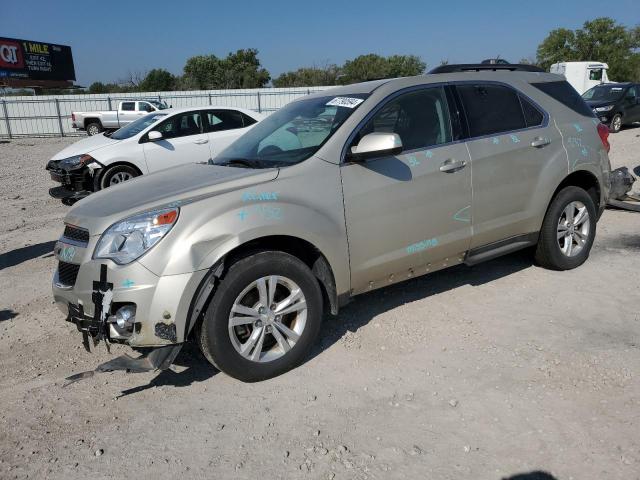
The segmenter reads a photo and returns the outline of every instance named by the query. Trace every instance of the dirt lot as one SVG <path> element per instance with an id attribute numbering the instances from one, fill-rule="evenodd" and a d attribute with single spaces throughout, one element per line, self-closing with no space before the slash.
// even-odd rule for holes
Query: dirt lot
<path id="1" fill-rule="evenodd" d="M 472 268 L 459 267 L 359 297 L 336 318 L 327 318 L 319 347 L 303 366 L 281 377 L 258 384 L 243 384 L 213 370 L 192 347 L 181 353 L 175 370 L 157 374 L 105 373 L 62 389 L 65 376 L 90 369 L 110 358 L 103 347 L 92 354 L 84 353 L 77 330 L 65 321 L 51 300 L 50 281 L 55 264 L 51 252 L 67 208 L 46 195 L 51 183 L 44 171 L 45 161 L 73 139 L 23 139 L 0 145 L 0 381 L 0 478 L 263 478 L 358 479 L 362 478 L 499 479 L 542 470 L 551 476 L 524 476 L 517 479 L 640 479 L 640 214 L 607 210 L 599 224 L 596 242 L 589 261 L 578 270 L 561 273 L 535 267 L 526 253 L 519 253 Z M 635 168 L 640 160 L 640 127 L 612 136 L 612 162 Z"/>

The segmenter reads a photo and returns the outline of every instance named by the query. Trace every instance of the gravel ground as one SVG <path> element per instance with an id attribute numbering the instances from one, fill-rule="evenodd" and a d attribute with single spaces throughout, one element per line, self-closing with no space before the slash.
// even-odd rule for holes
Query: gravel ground
<path id="1" fill-rule="evenodd" d="M 62 389 L 64 376 L 90 369 L 112 357 L 102 348 L 89 355 L 82 349 L 79 335 L 52 303 L 50 280 L 55 264 L 51 252 L 67 208 L 46 195 L 52 185 L 43 168 L 47 159 L 75 139 L 26 139 L 0 144 L 0 195 L 2 199 L 0 251 L 0 478 L 259 478 L 362 479 L 367 478 L 500 479 L 540 471 L 548 475 L 525 475 L 517 479 L 640 479 L 640 316 L 639 312 L 640 214 L 608 210 L 598 225 L 598 234 L 589 262 L 573 272 L 550 272 L 534 266 L 526 253 L 519 253 L 471 268 L 458 267 L 359 297 L 336 317 L 327 319 L 318 348 L 304 365 L 279 378 L 256 384 L 243 384 L 213 370 L 193 347 L 183 350 L 174 369 L 158 374 L 105 373 Z M 638 167 L 640 127 L 612 136 L 612 164 Z"/>

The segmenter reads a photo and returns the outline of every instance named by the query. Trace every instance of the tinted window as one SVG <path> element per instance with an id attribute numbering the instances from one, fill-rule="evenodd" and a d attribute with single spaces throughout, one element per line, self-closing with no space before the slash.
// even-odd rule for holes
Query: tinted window
<path id="1" fill-rule="evenodd" d="M 536 106 L 532 104 L 529 100 L 522 96 L 520 96 L 520 99 L 527 127 L 531 127 L 538 126 L 542 124 L 544 119 L 542 112 L 540 112 Z"/>
<path id="2" fill-rule="evenodd" d="M 577 113 L 586 116 L 593 117 L 594 115 L 592 111 L 587 105 L 575 89 L 566 81 L 557 81 L 555 82 L 533 83 L 531 85 L 537 88 L 554 99 Z"/>
<path id="3" fill-rule="evenodd" d="M 627 98 L 634 99 L 637 97 L 637 93 L 635 85 L 634 87 L 630 87 L 625 96 L 626 96 Z"/>
<path id="4" fill-rule="evenodd" d="M 356 137 L 351 145 L 357 145 L 360 139 L 367 134 L 377 132 L 397 133 L 401 138 L 404 150 L 411 150 L 449 142 L 452 141 L 451 128 L 446 98 L 444 89 L 440 87 L 419 90 L 401 95 L 391 100 L 383 106 L 363 128 Z"/>
<path id="5" fill-rule="evenodd" d="M 502 85 L 484 84 L 475 84 L 471 85 L 458 85 L 457 88 L 463 103 L 469 127 L 471 137 L 495 134 L 525 128 L 526 124 L 520 102 L 517 93 L 512 89 Z"/>
<path id="6" fill-rule="evenodd" d="M 245 127 L 255 124 L 256 122 L 257 124 L 257 120 L 243 113 L 240 113 L 243 119 L 244 128 Z"/>
<path id="7" fill-rule="evenodd" d="M 216 110 L 214 111 L 207 111 L 206 115 L 208 123 L 208 132 L 215 132 L 233 129 L 242 128 L 244 127 L 242 115 L 238 112 L 233 110 Z"/>
<path id="8" fill-rule="evenodd" d="M 174 138 L 198 134 L 203 132 L 201 118 L 199 112 L 186 112 L 188 113 L 177 114 L 161 123 L 155 130 L 160 131 L 165 139 Z"/>
<path id="9" fill-rule="evenodd" d="M 123 102 L 121 105 L 121 109 L 124 111 L 135 111 L 135 102 Z"/>
<path id="10" fill-rule="evenodd" d="M 140 111 L 153 112 L 154 110 L 154 108 L 149 104 L 145 102 L 139 102 L 139 109 Z"/>

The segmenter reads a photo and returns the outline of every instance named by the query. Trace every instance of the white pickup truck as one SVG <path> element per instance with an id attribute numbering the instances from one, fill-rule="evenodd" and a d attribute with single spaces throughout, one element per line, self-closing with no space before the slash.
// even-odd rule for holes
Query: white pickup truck
<path id="1" fill-rule="evenodd" d="M 142 117 L 148 113 L 169 108 L 165 102 L 154 100 L 131 100 L 119 102 L 118 109 L 110 111 L 80 112 L 72 112 L 71 116 L 72 122 L 72 127 L 79 130 L 85 130 L 89 136 L 95 135 L 106 130 L 116 130 Z"/>

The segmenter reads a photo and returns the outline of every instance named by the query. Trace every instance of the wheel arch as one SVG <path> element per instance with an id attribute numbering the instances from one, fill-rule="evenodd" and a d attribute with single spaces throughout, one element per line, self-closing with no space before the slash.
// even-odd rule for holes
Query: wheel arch
<path id="1" fill-rule="evenodd" d="M 298 237 L 286 235 L 268 235 L 252 239 L 233 248 L 222 255 L 209 270 L 208 274 L 203 278 L 192 299 L 186 321 L 184 336 L 185 338 L 194 331 L 193 327 L 202 321 L 202 317 L 218 283 L 224 276 L 230 265 L 241 259 L 262 251 L 278 251 L 287 253 L 299 259 L 309 267 L 319 283 L 323 297 L 323 302 L 332 315 L 337 315 L 341 302 L 337 293 L 334 273 L 327 258 L 317 247 L 307 240 Z"/>
<path id="2" fill-rule="evenodd" d="M 597 212 L 601 212 L 602 200 L 602 189 L 599 181 L 595 174 L 587 170 L 576 170 L 565 177 L 555 190 L 548 203 L 548 207 L 553 200 L 562 189 L 568 186 L 575 186 L 584 189 L 590 196 L 594 202 Z"/>
<path id="3" fill-rule="evenodd" d="M 84 118 L 84 122 L 83 123 L 85 128 L 85 130 L 87 126 L 92 123 L 98 123 L 102 129 L 103 127 L 102 123 L 100 119 L 96 117 L 86 117 L 88 118 Z"/>

